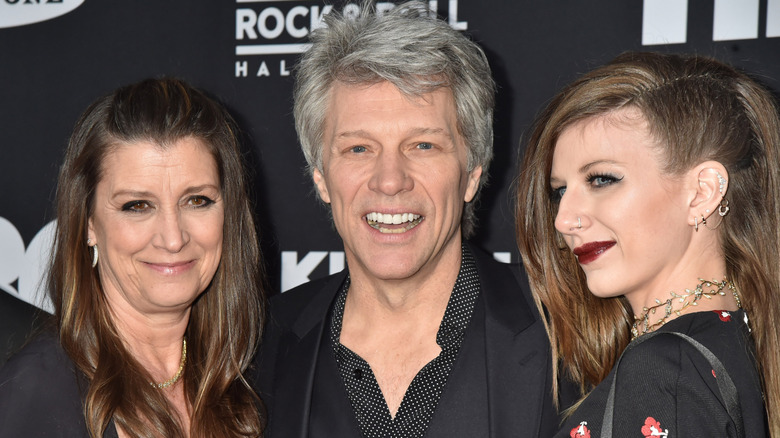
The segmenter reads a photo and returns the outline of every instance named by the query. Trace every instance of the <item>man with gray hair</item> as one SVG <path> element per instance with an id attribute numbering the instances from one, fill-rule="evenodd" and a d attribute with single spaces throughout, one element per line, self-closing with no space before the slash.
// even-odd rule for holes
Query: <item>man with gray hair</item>
<path id="1" fill-rule="evenodd" d="M 258 389 L 269 413 L 268 437 L 486 437 L 547 436 L 553 434 L 558 418 L 551 400 L 550 353 L 544 327 L 517 266 L 504 265 L 463 243 L 475 227 L 473 204 L 484 181 L 492 154 L 492 116 L 495 87 L 485 55 L 478 46 L 434 16 L 420 3 L 406 3 L 380 15 L 365 2 L 358 17 L 329 14 L 324 27 L 312 33 L 312 48 L 304 54 L 297 71 L 294 112 L 298 134 L 319 197 L 330 206 L 334 225 L 343 241 L 348 268 L 342 272 L 301 286 L 274 298 L 258 360 Z"/>

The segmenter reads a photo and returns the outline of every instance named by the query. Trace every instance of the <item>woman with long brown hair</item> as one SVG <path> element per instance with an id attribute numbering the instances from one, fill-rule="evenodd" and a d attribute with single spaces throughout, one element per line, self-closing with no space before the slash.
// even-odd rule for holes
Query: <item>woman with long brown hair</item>
<path id="1" fill-rule="evenodd" d="M 568 420 L 557 437 L 632 436 L 780 436 L 780 340 L 775 320 L 780 311 L 780 126 L 776 104 L 770 94 L 745 75 L 711 58 L 629 52 L 575 81 L 556 96 L 540 116 L 529 139 L 518 182 L 517 239 L 535 296 L 544 311 L 558 375 L 578 382 L 585 399 L 568 411 Z"/>
<path id="2" fill-rule="evenodd" d="M 59 177 L 57 192 L 57 229 L 49 282 L 55 308 L 56 329 L 39 337 L 8 362 L 0 375 L 0 436 L 179 437 L 255 437 L 261 435 L 260 401 L 243 376 L 258 343 L 262 318 L 261 261 L 242 159 L 232 118 L 213 100 L 179 79 L 148 80 L 122 88 L 92 104 L 78 121 L 69 143 Z"/>

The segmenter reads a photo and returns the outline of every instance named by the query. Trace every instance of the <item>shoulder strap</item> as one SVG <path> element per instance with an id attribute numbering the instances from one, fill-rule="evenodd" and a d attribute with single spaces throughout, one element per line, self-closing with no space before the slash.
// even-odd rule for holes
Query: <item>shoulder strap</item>
<path id="1" fill-rule="evenodd" d="M 616 381 L 618 367 L 626 352 L 640 344 L 658 335 L 666 334 L 678 336 L 693 346 L 707 359 L 717 375 L 716 380 L 726 406 L 727 411 L 735 425 L 737 432 L 737 437 L 744 438 L 744 426 L 741 414 L 738 394 L 735 385 L 720 360 L 706 347 L 689 336 L 678 332 L 652 332 L 637 339 L 628 346 L 616 363 L 606 404 L 602 425 L 601 438 L 612 438 Z"/>

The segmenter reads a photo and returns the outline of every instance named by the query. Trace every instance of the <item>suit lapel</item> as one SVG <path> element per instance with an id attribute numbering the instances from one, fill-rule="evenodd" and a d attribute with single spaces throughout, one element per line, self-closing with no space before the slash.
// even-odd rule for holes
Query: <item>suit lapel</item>
<path id="1" fill-rule="evenodd" d="M 499 266 L 486 255 L 478 251 L 473 251 L 476 260 L 486 309 L 485 328 L 490 437 L 539 436 L 539 430 L 542 407 L 548 405 L 550 384 L 548 376 L 549 365 L 544 328 L 526 297 L 530 296 L 527 292 L 525 282 L 514 276 L 510 269 L 520 270 L 518 266 Z"/>
<path id="2" fill-rule="evenodd" d="M 304 438 L 308 436 L 309 422 L 313 387 L 317 361 L 330 307 L 346 276 L 346 271 L 333 277 L 302 311 L 292 326 L 292 330 L 284 334 L 289 339 L 282 339 L 280 344 L 290 346 L 286 352 L 280 352 L 280 359 L 275 369 L 285 371 L 276 374 L 281 377 L 274 384 L 274 391 L 276 419 L 277 423 L 286 423 L 285 429 L 295 433 L 288 436 Z"/>

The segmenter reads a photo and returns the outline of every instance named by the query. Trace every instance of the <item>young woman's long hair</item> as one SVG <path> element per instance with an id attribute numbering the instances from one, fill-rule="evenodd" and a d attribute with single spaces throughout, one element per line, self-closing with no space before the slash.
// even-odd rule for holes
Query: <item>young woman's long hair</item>
<path id="1" fill-rule="evenodd" d="M 94 208 L 95 189 L 101 178 L 103 159 L 116 145 L 144 141 L 166 148 L 185 137 L 200 139 L 213 155 L 218 169 L 224 208 L 223 252 L 214 279 L 193 305 L 187 330 L 188 360 L 182 379 L 192 418 L 189 426 L 192 437 L 260 436 L 263 423 L 259 412 L 260 401 L 242 375 L 258 345 L 263 317 L 263 277 L 260 252 L 248 194 L 243 162 L 232 119 L 222 107 L 201 92 L 178 79 L 145 80 L 122 88 L 92 104 L 80 118 L 71 137 L 60 173 L 57 192 L 57 229 L 49 279 L 61 345 L 88 381 L 84 409 L 86 423 L 91 437 L 100 437 L 111 420 L 132 436 L 149 437 L 183 437 L 183 427 L 174 409 L 160 390 L 150 386 L 151 376 L 125 347 L 113 321 L 95 268 L 91 267 L 91 253 L 86 241 L 88 220 Z"/>
<path id="2" fill-rule="evenodd" d="M 651 133 L 663 148 L 666 160 L 664 170 L 668 175 L 678 175 L 704 161 L 714 160 L 723 164 L 728 172 L 727 198 L 730 209 L 717 230 L 726 261 L 726 275 L 737 286 L 750 321 L 772 435 L 780 436 L 780 340 L 775 320 L 780 313 L 780 125 L 776 103 L 770 94 L 749 77 L 718 61 L 704 57 L 637 53 L 625 53 L 606 65 L 587 74 L 561 91 L 538 118 L 528 142 L 517 185 L 517 239 L 537 303 L 545 308 L 547 326 L 558 369 L 579 383 L 584 394 L 604 379 L 630 340 L 631 310 L 624 298 L 601 299 L 593 296 L 588 289 L 585 277 L 576 260 L 554 227 L 556 208 L 551 199 L 550 176 L 554 147 L 561 132 L 576 122 L 628 107 L 638 108 L 649 123 Z"/>

